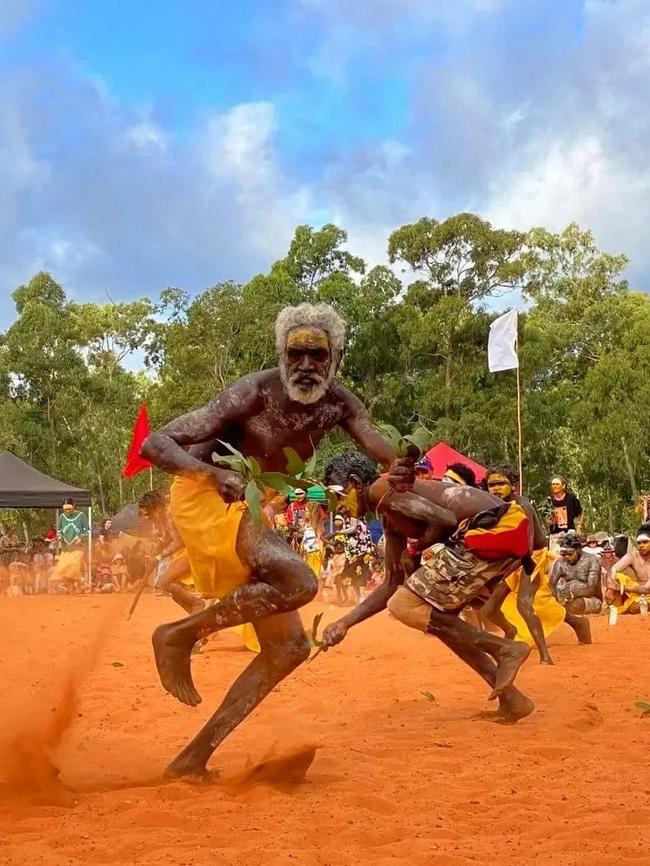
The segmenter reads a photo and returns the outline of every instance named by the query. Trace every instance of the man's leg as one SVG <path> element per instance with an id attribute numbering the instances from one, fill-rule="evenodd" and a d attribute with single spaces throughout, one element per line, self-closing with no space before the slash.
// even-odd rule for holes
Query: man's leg
<path id="1" fill-rule="evenodd" d="M 542 623 L 534 611 L 534 599 L 538 586 L 537 581 L 533 582 L 531 578 L 531 573 L 527 572 L 525 564 L 521 571 L 521 576 L 517 593 L 517 610 L 524 620 L 532 637 L 539 651 L 540 663 L 549 665 L 553 665 L 553 661 L 550 655 L 546 642 Z M 535 567 L 531 560 L 531 566 Z"/>
<path id="2" fill-rule="evenodd" d="M 496 661 L 495 683 L 489 700 L 495 699 L 508 687 L 513 685 L 519 669 L 530 653 L 530 648 L 526 643 L 499 637 L 473 627 L 463 621 L 453 612 L 441 612 L 432 607 L 427 632 L 441 638 L 449 635 L 468 646 L 473 647 L 489 654 Z"/>
<path id="3" fill-rule="evenodd" d="M 191 675 L 191 649 L 198 639 L 217 631 L 250 622 L 256 623 L 261 618 L 298 609 L 313 599 L 317 591 L 317 582 L 314 573 L 288 545 L 268 527 L 255 528 L 247 512 L 241 522 L 237 542 L 237 552 L 242 562 L 250 568 L 254 576 L 252 581 L 236 588 L 217 603 L 196 614 L 179 621 L 157 627 L 152 637 L 156 662 L 163 687 L 182 702 L 194 706 L 202 701 L 194 686 Z"/>
<path id="4" fill-rule="evenodd" d="M 193 614 L 200 612 L 204 609 L 205 603 L 190 592 L 179 582 L 191 573 L 188 559 L 185 555 L 183 557 L 169 564 L 158 582 L 158 586 L 172 597 L 174 601 L 188 613 Z"/>
<path id="5" fill-rule="evenodd" d="M 273 689 L 280 682 L 310 656 L 310 645 L 303 629 L 299 615 L 295 612 L 266 617 L 255 622 L 255 627 L 260 643 L 260 651 L 230 688 L 218 709 L 190 743 L 175 759 L 165 773 L 170 778 L 186 776 L 201 778 L 207 775 L 206 764 L 217 747 L 259 704 Z"/>
<path id="6" fill-rule="evenodd" d="M 486 652 L 496 661 L 495 682 L 490 699 L 498 697 L 505 688 L 512 685 L 518 670 L 531 651 L 527 644 L 498 637 L 477 629 L 462 621 L 455 613 L 439 611 L 424 601 L 424 608 L 419 597 L 406 587 L 400 587 L 394 594 L 388 604 L 388 609 L 395 617 L 409 626 L 441 638 L 450 637 L 465 646 Z"/>
<path id="7" fill-rule="evenodd" d="M 507 620 L 501 608 L 503 603 L 511 591 L 505 581 L 501 581 L 495 588 L 489 598 L 484 605 L 482 609 L 482 614 L 487 620 L 495 625 L 503 631 L 505 637 L 511 640 L 515 638 L 518 630 Z"/>
<path id="8" fill-rule="evenodd" d="M 389 612 L 406 625 L 437 637 L 461 659 L 480 675 L 494 690 L 497 680 L 497 665 L 491 655 L 467 641 L 462 633 L 462 628 L 470 628 L 453 614 L 440 614 L 450 619 L 445 629 L 430 630 L 430 621 L 433 614 L 439 614 L 425 601 L 405 587 L 400 587 L 393 595 L 388 603 Z M 511 685 L 503 688 L 498 696 L 500 705 L 499 714 L 505 721 L 513 722 L 530 714 L 534 708 L 533 702 Z M 454 620 L 458 628 L 454 629 Z"/>
<path id="9" fill-rule="evenodd" d="M 584 615 L 586 611 L 586 600 L 581 598 L 571 600 L 567 603 L 566 608 L 565 622 L 573 629 L 577 637 L 579 643 L 587 645 L 592 643 L 592 637 L 589 619 Z"/>
<path id="10" fill-rule="evenodd" d="M 496 665 L 491 656 L 484 652 L 460 642 L 449 635 L 439 636 L 441 641 L 459 658 L 463 661 L 477 673 L 494 689 L 496 680 Z M 498 697 L 499 707 L 496 716 L 503 723 L 514 723 L 532 713 L 535 707 L 533 701 L 512 685 L 505 688 Z"/>

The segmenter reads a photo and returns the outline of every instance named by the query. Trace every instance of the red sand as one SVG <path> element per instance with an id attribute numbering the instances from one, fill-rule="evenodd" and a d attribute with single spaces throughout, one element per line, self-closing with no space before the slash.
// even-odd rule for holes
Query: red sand
<path id="1" fill-rule="evenodd" d="M 540 667 L 532 655 L 520 677 L 520 684 L 537 701 L 538 712 L 515 727 L 503 727 L 475 718 L 485 708 L 488 689 L 439 643 L 404 628 L 384 614 L 353 630 L 340 648 L 303 667 L 286 682 L 222 746 L 210 765 L 221 770 L 221 782 L 204 787 L 158 781 L 164 767 L 215 708 L 226 687 L 249 659 L 234 636 L 221 636 L 194 659 L 195 677 L 205 703 L 192 711 L 163 693 L 153 667 L 148 636 L 156 624 L 178 616 L 172 602 L 146 597 L 130 623 L 122 615 L 131 599 L 41 597 L 0 600 L 0 658 L 3 688 L 0 751 L 0 864 L 63 866 L 74 864 L 157 864 L 168 866 L 346 866 L 365 862 L 378 866 L 461 866 L 472 863 L 611 866 L 650 864 L 650 781 L 647 768 L 650 718 L 642 718 L 633 701 L 650 699 L 650 619 L 624 618 L 610 631 L 602 619 L 594 620 L 595 646 L 579 647 L 565 626 L 550 640 L 557 667 Z M 47 757 L 50 753 L 61 772 L 59 782 Z"/>

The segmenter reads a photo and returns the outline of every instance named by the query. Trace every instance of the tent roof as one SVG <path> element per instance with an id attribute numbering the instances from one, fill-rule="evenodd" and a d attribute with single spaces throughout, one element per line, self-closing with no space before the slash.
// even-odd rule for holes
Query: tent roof
<path id="1" fill-rule="evenodd" d="M 90 493 L 86 491 L 45 475 L 20 459 L 8 450 L 0 453 L 0 508 L 56 508 L 61 506 L 65 498 L 71 497 L 77 505 L 85 506 L 90 505 Z"/>
<path id="2" fill-rule="evenodd" d="M 447 468 L 450 464 L 460 462 L 472 469 L 476 476 L 477 483 L 480 483 L 486 477 L 487 471 L 486 467 L 479 464 L 456 450 L 444 442 L 440 442 L 428 451 L 426 455 L 431 463 L 433 472 L 433 477 L 437 478 L 441 478 Z"/>

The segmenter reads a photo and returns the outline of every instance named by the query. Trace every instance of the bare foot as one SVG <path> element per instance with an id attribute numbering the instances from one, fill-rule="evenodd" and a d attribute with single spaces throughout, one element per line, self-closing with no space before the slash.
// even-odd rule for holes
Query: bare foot
<path id="1" fill-rule="evenodd" d="M 191 675 L 191 651 L 195 641 L 192 637 L 185 636 L 176 624 L 158 626 L 152 636 L 152 641 L 156 664 L 161 682 L 166 691 L 182 702 L 191 706 L 195 706 L 201 703 L 201 697 L 195 687 Z"/>
<path id="2" fill-rule="evenodd" d="M 540 659 L 540 664 L 553 666 L 554 662 L 551 656 L 547 652 L 547 654 L 541 656 Z"/>
<path id="3" fill-rule="evenodd" d="M 513 684 L 519 669 L 530 653 L 531 649 L 525 642 L 512 642 L 510 646 L 506 646 L 499 654 L 495 660 L 497 664 L 495 685 L 491 694 L 488 700 L 493 700 L 502 694 L 503 690 Z"/>
<path id="4" fill-rule="evenodd" d="M 514 724 L 521 719 L 531 714 L 535 708 L 534 702 L 524 694 L 515 689 L 511 688 L 506 690 L 499 698 L 499 707 L 494 720 L 502 724 Z"/>
<path id="5" fill-rule="evenodd" d="M 183 760 L 179 757 L 172 762 L 166 769 L 163 777 L 168 781 L 181 779 L 196 784 L 209 784 L 218 780 L 218 773 L 209 771 L 206 767 Z"/>

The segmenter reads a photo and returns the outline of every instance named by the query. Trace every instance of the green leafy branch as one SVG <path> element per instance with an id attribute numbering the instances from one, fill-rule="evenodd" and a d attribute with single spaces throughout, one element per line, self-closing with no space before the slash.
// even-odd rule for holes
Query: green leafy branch
<path id="1" fill-rule="evenodd" d="M 283 449 L 287 462 L 287 472 L 270 471 L 265 472 L 256 458 L 248 457 L 225 441 L 217 440 L 230 454 L 224 455 L 213 452 L 212 459 L 216 465 L 228 468 L 241 475 L 245 483 L 244 497 L 255 526 L 260 529 L 262 522 L 262 507 L 266 491 L 270 488 L 287 497 L 292 488 L 308 489 L 315 486 L 319 486 L 319 482 L 313 478 L 316 468 L 317 456 L 315 450 L 308 460 L 304 461 L 294 449 L 288 447 Z M 328 490 L 328 502 L 331 494 Z"/>
<path id="2" fill-rule="evenodd" d="M 318 629 L 323 616 L 322 612 L 315 615 L 312 623 L 312 627 L 310 637 L 310 644 L 313 648 L 317 648 L 316 651 L 309 660 L 311 663 L 323 650 L 323 642 L 318 637 Z"/>
<path id="3" fill-rule="evenodd" d="M 388 438 L 395 452 L 398 457 L 409 457 L 416 459 L 427 451 L 432 446 L 434 437 L 433 433 L 421 424 L 416 427 L 411 434 L 404 435 L 395 427 L 389 424 L 380 423 L 376 425 L 381 432 Z"/>

